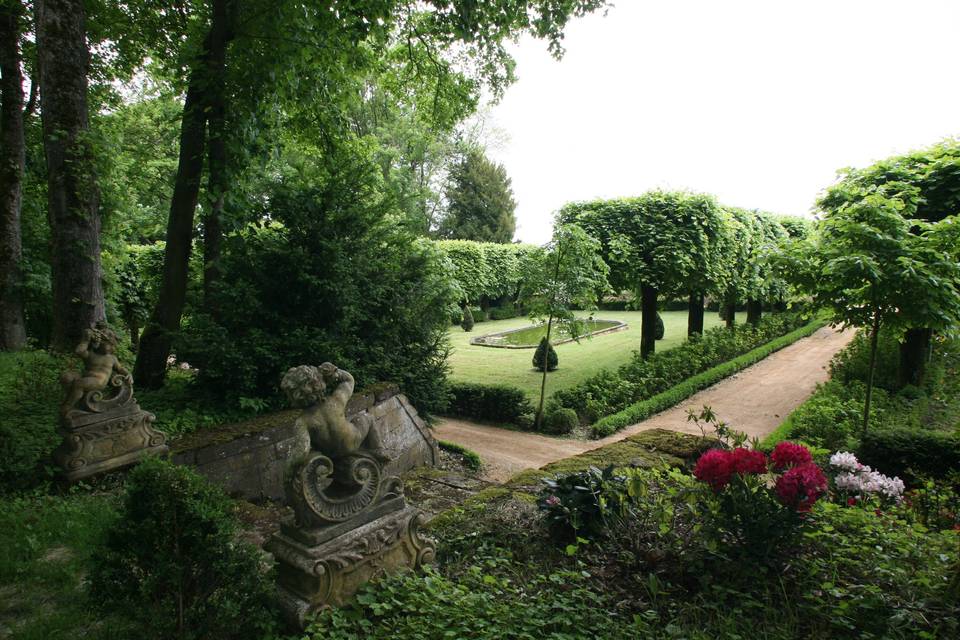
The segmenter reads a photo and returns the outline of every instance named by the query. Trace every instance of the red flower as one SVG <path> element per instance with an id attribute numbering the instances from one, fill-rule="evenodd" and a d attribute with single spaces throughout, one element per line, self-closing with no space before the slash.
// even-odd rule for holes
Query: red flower
<path id="1" fill-rule="evenodd" d="M 736 448 L 730 452 L 730 459 L 733 467 L 733 471 L 741 475 L 750 474 L 761 474 L 767 472 L 767 458 L 762 452 L 743 448 Z"/>
<path id="2" fill-rule="evenodd" d="M 814 463 L 810 462 L 792 467 L 778 479 L 775 488 L 778 497 L 783 504 L 800 512 L 809 512 L 817 499 L 827 491 L 827 480 L 820 468 Z"/>
<path id="3" fill-rule="evenodd" d="M 812 463 L 812 457 L 808 449 L 801 445 L 789 442 L 779 442 L 770 456 L 775 470 L 781 471 L 790 467 L 797 467 L 805 464 Z"/>
<path id="4" fill-rule="evenodd" d="M 694 470 L 694 477 L 710 485 L 715 491 L 719 491 L 727 485 L 734 470 L 730 453 L 719 449 L 711 449 L 703 454 L 698 460 Z"/>
<path id="5" fill-rule="evenodd" d="M 847 505 L 850 506 L 855 506 L 857 502 L 856 498 L 852 497 L 849 497 L 847 501 Z"/>

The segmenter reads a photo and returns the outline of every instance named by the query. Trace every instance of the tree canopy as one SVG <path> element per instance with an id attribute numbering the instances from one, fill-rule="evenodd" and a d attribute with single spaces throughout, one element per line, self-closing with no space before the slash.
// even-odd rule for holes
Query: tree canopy
<path id="1" fill-rule="evenodd" d="M 510 180 L 504 167 L 489 160 L 481 150 L 473 149 L 464 154 L 462 159 L 450 168 L 449 184 L 445 192 L 446 212 L 441 222 L 438 234 L 442 237 L 500 243 L 512 242 L 516 226 L 515 212 L 516 204 L 513 198 Z"/>

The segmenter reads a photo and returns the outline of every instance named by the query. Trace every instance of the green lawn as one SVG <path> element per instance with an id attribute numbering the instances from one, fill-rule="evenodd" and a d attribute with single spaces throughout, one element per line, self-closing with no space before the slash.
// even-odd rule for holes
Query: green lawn
<path id="1" fill-rule="evenodd" d="M 522 318 L 477 323 L 472 332 L 465 332 L 458 326 L 451 327 L 449 335 L 454 350 L 449 360 L 452 367 L 451 378 L 456 381 L 511 385 L 521 389 L 532 399 L 538 398 L 541 374 L 532 368 L 533 349 L 509 349 L 478 346 L 469 344 L 469 338 L 530 325 L 529 318 Z M 601 311 L 595 314 L 596 319 L 624 321 L 629 325 L 625 330 L 555 346 L 559 359 L 559 369 L 548 374 L 547 393 L 575 385 L 603 368 L 615 368 L 629 360 L 633 351 L 639 348 L 641 316 L 640 312 Z M 665 327 L 665 338 L 657 343 L 657 350 L 670 349 L 686 339 L 687 312 L 683 311 L 661 312 Z M 716 312 L 706 312 L 705 317 L 705 329 L 722 324 Z"/>

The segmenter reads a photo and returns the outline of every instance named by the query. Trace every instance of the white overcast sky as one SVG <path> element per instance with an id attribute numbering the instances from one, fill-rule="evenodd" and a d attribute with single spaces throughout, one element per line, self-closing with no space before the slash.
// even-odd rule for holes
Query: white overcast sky
<path id="1" fill-rule="evenodd" d="M 960 133 L 960 0 L 619 0 L 606 16 L 594 15 L 571 22 L 567 30 L 564 59 L 556 61 L 547 53 L 546 43 L 526 37 L 513 47 L 519 79 L 491 111 L 494 124 L 504 129 L 509 139 L 490 155 L 507 167 L 517 202 L 518 240 L 541 243 L 549 239 L 553 212 L 568 201 L 636 195 L 652 188 L 688 189 L 716 194 L 722 203 L 795 215 L 809 214 L 818 193 L 832 182 L 839 167 L 862 166 Z"/>

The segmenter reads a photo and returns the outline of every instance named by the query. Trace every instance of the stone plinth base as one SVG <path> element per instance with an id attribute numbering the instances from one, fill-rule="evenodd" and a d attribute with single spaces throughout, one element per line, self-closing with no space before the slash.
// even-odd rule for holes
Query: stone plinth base
<path id="1" fill-rule="evenodd" d="M 274 554 L 279 564 L 279 583 L 280 601 L 290 622 L 302 628 L 307 618 L 325 607 L 342 605 L 350 599 L 363 584 L 386 573 L 403 568 L 417 568 L 433 560 L 435 549 L 433 542 L 420 536 L 419 529 L 426 516 L 417 508 L 401 507 L 333 537 L 297 531 L 287 526 L 268 543 L 267 550 Z M 326 540 L 314 546 L 304 542 L 311 538 Z"/>
<path id="2" fill-rule="evenodd" d="M 156 417 L 133 404 L 102 413 L 74 413 L 60 429 L 65 439 L 54 453 L 54 460 L 63 470 L 62 476 L 69 483 L 97 474 L 118 469 L 133 464 L 145 456 L 163 454 L 168 451 L 164 435 L 151 426 Z"/>

